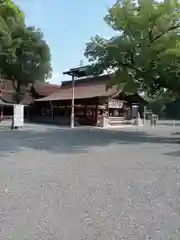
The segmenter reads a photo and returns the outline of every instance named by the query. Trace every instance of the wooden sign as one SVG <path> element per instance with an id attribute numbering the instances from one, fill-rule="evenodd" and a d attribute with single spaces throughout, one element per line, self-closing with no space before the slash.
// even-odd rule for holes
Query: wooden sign
<path id="1" fill-rule="evenodd" d="M 119 109 L 123 108 L 123 101 L 114 99 L 112 99 L 108 101 L 108 108 L 115 108 Z"/>

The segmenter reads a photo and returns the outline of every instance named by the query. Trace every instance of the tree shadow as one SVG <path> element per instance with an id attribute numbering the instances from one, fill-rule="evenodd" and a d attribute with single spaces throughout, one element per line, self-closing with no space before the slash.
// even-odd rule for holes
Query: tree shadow
<path id="1" fill-rule="evenodd" d="M 165 155 L 170 156 L 176 157 L 180 157 L 180 150 L 176 150 L 178 151 L 174 151 L 169 153 L 165 153 Z"/>
<path id="2" fill-rule="evenodd" d="M 163 120 L 165 121 L 161 120 L 159 121 L 157 121 L 157 125 L 164 126 L 162 125 L 167 126 L 171 126 L 176 127 L 180 126 L 180 121 L 178 120 Z"/>
<path id="3" fill-rule="evenodd" d="M 172 133 L 171 135 L 180 135 L 180 132 L 174 132 L 176 133 Z"/>
<path id="4" fill-rule="evenodd" d="M 47 150 L 55 154 L 78 154 L 86 152 L 92 147 L 101 146 L 107 146 L 111 144 L 134 144 L 153 143 L 162 144 L 166 143 L 173 144 L 179 142 L 179 138 L 171 137 L 158 137 L 149 134 L 145 131 L 122 130 L 120 131 L 109 130 L 93 129 L 75 129 L 66 129 L 53 128 L 43 131 L 32 130 L 4 131 L 0 131 L 0 156 L 7 155 L 19 151 L 23 148 L 26 148 L 36 150 Z"/>

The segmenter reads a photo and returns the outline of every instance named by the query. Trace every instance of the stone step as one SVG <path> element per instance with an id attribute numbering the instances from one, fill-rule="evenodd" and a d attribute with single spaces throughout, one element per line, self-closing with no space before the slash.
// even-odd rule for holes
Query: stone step
<path id="1" fill-rule="evenodd" d="M 127 120 L 125 121 L 109 121 L 109 125 L 113 126 L 116 125 L 128 125 L 132 124 L 132 121 L 130 120 L 131 121 Z"/>
<path id="2" fill-rule="evenodd" d="M 114 121 L 116 122 L 117 121 L 124 121 L 124 117 L 109 117 L 109 121 L 115 122 Z"/>

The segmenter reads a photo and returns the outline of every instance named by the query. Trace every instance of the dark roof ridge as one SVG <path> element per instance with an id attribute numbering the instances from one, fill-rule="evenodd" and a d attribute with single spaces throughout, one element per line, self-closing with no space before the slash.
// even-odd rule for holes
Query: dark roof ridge
<path id="1" fill-rule="evenodd" d="M 104 75 L 92 76 L 83 77 L 75 79 L 75 82 L 78 83 L 87 83 L 97 81 L 105 80 L 109 80 L 111 75 L 109 74 L 102 74 Z M 66 80 L 68 81 L 63 81 L 61 85 L 61 86 L 68 85 L 72 83 L 72 80 Z"/>

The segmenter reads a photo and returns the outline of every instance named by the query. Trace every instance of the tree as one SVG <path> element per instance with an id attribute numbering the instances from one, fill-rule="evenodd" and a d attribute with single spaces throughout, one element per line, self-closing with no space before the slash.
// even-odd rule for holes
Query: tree
<path id="1" fill-rule="evenodd" d="M 117 2 L 108 12 L 104 19 L 109 26 L 115 31 L 115 36 L 109 39 L 106 39 L 99 36 L 92 38 L 86 46 L 85 55 L 89 60 L 91 64 L 90 70 L 94 74 L 98 74 L 104 70 L 113 72 L 111 84 L 119 84 L 126 92 L 143 91 L 153 95 L 157 93 L 164 93 L 164 91 L 179 95 L 180 93 L 180 10 L 180 4 L 178 0 L 170 1 L 172 0 L 160 1 L 162 2 L 151 0 L 141 0 L 138 5 L 135 0 L 123 0 Z"/>
<path id="2" fill-rule="evenodd" d="M 175 100 L 175 97 L 167 91 L 163 91 L 165 92 L 160 92 L 158 95 L 157 93 L 153 96 L 154 95 L 146 96 L 145 94 L 144 98 L 147 100 L 148 104 L 148 108 L 152 110 L 153 113 L 157 114 L 160 118 L 163 117 L 169 117 L 171 116 L 166 116 L 166 108 L 167 104 L 168 104 Z"/>
<path id="3" fill-rule="evenodd" d="M 12 0 L 0 0 L 0 36 L 1 56 L 4 52 L 5 48 L 2 48 L 9 45 L 12 41 L 11 33 L 16 30 L 17 27 L 19 26 L 23 27 L 24 25 L 24 14 L 17 5 L 16 6 Z"/>
<path id="4" fill-rule="evenodd" d="M 4 68 L 3 70 L 4 63 L 6 60 L 6 56 L 14 53 L 13 52 L 12 46 L 13 40 L 11 34 L 11 33 L 15 31 L 18 26 L 21 27 L 25 26 L 24 25 L 24 15 L 22 11 L 16 6 L 12 0 L 0 0 L 0 61 L 1 73 L 2 75 Z"/>
<path id="5" fill-rule="evenodd" d="M 5 78 L 12 81 L 15 90 L 15 94 L 14 94 L 16 102 L 19 103 L 23 98 L 28 86 L 33 84 L 37 81 L 44 81 L 51 76 L 51 56 L 49 47 L 43 38 L 43 34 L 40 29 L 36 29 L 35 27 L 30 27 L 25 25 L 21 12 L 19 8 L 15 9 L 15 5 L 11 8 L 12 5 L 6 5 L 6 10 L 3 16 L 3 20 L 4 24 L 1 29 L 2 37 L 0 41 L 1 45 L 1 53 L 0 58 L 1 70 Z M 9 19 L 12 19 L 13 24 L 9 26 Z M 4 4 L 0 5 L 3 10 L 3 5 Z M 7 3 L 10 1 L 2 1 Z M 6 29 L 6 31 L 3 30 Z"/>
<path id="6" fill-rule="evenodd" d="M 20 28 L 15 32 L 12 35 L 13 40 L 15 45 L 13 47 L 15 50 L 15 54 L 12 59 L 8 59 L 5 70 L 7 78 L 12 80 L 15 91 L 15 97 L 17 102 L 21 101 L 28 86 L 36 83 L 36 81 L 44 81 L 50 77 L 52 72 L 50 60 L 51 60 L 50 50 L 47 44 L 43 39 L 43 35 L 41 31 L 32 27 L 26 27 L 24 28 Z"/>

